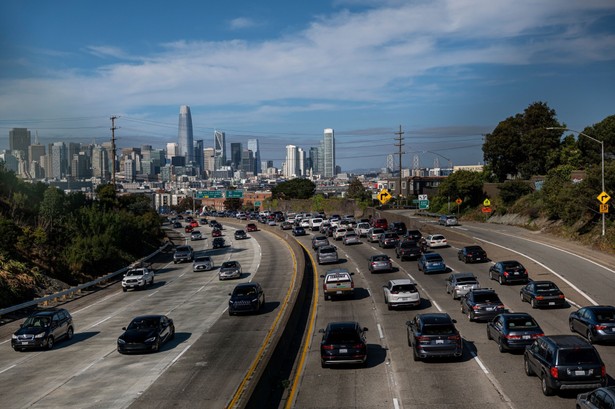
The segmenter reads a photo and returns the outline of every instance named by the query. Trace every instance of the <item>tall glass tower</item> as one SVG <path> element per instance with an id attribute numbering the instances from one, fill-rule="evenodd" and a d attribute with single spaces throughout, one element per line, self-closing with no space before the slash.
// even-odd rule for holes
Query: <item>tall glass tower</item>
<path id="1" fill-rule="evenodd" d="M 194 162 L 194 149 L 193 134 L 192 121 L 190 107 L 186 105 L 182 105 L 180 108 L 179 119 L 178 144 L 179 146 L 179 156 L 185 157 L 187 163 Z"/>
<path id="2" fill-rule="evenodd" d="M 329 128 L 324 130 L 323 147 L 323 164 L 324 168 L 322 170 L 324 178 L 325 177 L 331 178 L 335 177 L 336 173 L 335 148 L 334 130 Z"/>
<path id="3" fill-rule="evenodd" d="M 257 175 L 261 173 L 262 172 L 261 165 L 261 159 L 258 139 L 249 139 L 247 143 L 248 143 L 248 149 L 252 151 L 253 152 L 254 160 L 254 174 Z"/>

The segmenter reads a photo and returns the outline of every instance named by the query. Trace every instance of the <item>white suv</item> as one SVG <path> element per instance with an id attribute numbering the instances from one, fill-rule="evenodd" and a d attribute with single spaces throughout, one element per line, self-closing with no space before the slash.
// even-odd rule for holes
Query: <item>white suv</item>
<path id="1" fill-rule="evenodd" d="M 384 301 L 388 308 L 390 310 L 397 307 L 407 306 L 416 307 L 420 305 L 421 301 L 420 295 L 415 283 L 409 279 L 397 279 L 393 280 L 389 280 L 387 284 L 383 286 L 384 297 Z"/>

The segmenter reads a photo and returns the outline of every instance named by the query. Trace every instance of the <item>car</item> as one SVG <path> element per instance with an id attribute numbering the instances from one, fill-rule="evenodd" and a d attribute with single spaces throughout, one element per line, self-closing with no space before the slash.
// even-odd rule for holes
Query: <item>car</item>
<path id="1" fill-rule="evenodd" d="M 439 253 L 425 253 L 418 258 L 417 265 L 419 271 L 424 271 L 422 272 L 426 274 L 433 273 L 447 272 L 447 267 L 442 257 Z"/>
<path id="2" fill-rule="evenodd" d="M 396 233 L 390 232 L 386 232 L 386 231 L 380 235 L 378 243 L 380 248 L 394 248 L 397 244 L 399 241 L 399 237 Z"/>
<path id="3" fill-rule="evenodd" d="M 121 329 L 125 332 L 119 336 L 117 340 L 117 351 L 122 354 L 134 352 L 157 352 L 163 343 L 173 339 L 175 335 L 175 329 L 173 320 L 165 315 L 143 315 L 133 318 L 127 327 Z"/>
<path id="4" fill-rule="evenodd" d="M 325 274 L 320 276 L 323 280 L 323 294 L 325 300 L 331 300 L 335 297 L 345 297 L 354 298 L 354 281 L 352 277 L 354 274 L 343 268 L 337 268 L 335 269 L 327 270 Z"/>
<path id="5" fill-rule="evenodd" d="M 211 233 L 213 238 L 222 237 L 222 233 L 221 229 L 217 228 L 213 228 Z"/>
<path id="6" fill-rule="evenodd" d="M 501 313 L 508 312 L 497 294 L 493 289 L 487 288 L 480 288 L 476 289 L 472 289 L 460 299 L 461 310 L 462 314 L 465 314 L 470 322 L 475 321 L 486 321 L 491 320 L 497 315 Z"/>
<path id="7" fill-rule="evenodd" d="M 321 246 L 330 245 L 329 241 L 327 237 L 323 235 L 317 235 L 319 236 L 314 236 L 311 241 L 313 250 L 317 250 L 319 246 L 320 248 Z"/>
<path id="8" fill-rule="evenodd" d="M 139 268 L 132 268 L 128 270 L 123 276 L 121 285 L 124 293 L 129 289 L 143 289 L 147 286 L 150 286 L 154 284 L 154 271 L 147 267 L 143 267 Z"/>
<path id="9" fill-rule="evenodd" d="M 64 340 L 72 340 L 74 333 L 74 325 L 72 316 L 65 308 L 54 308 L 35 312 L 27 318 L 11 336 L 11 346 L 16 351 L 24 351 L 30 349 L 44 349 L 51 350 L 57 341 Z"/>
<path id="10" fill-rule="evenodd" d="M 304 227 L 300 226 L 296 226 L 292 228 L 292 232 L 293 236 L 303 236 L 307 234 Z"/>
<path id="11" fill-rule="evenodd" d="M 513 350 L 523 350 L 534 342 L 538 338 L 544 336 L 544 332 L 539 325 L 531 315 L 527 313 L 519 312 L 521 313 L 502 313 L 495 316 L 492 320 L 487 323 L 486 330 L 488 340 L 494 340 L 498 345 L 499 351 L 502 352 Z"/>
<path id="12" fill-rule="evenodd" d="M 322 234 L 326 234 L 326 233 L 329 227 L 330 229 L 331 223 L 328 221 L 323 221 L 319 227 L 318 231 Z"/>
<path id="13" fill-rule="evenodd" d="M 422 233 L 418 230 L 408 230 L 404 236 L 402 237 L 405 239 L 412 240 L 417 242 L 423 237 Z"/>
<path id="14" fill-rule="evenodd" d="M 237 285 L 230 295 L 228 311 L 231 316 L 239 313 L 250 312 L 259 313 L 265 304 L 265 294 L 260 284 L 256 282 L 249 282 L 247 283 L 242 283 Z"/>
<path id="15" fill-rule="evenodd" d="M 348 231 L 344 236 L 342 239 L 343 244 L 347 245 L 354 244 L 360 244 L 361 242 L 358 235 L 353 231 Z"/>
<path id="16" fill-rule="evenodd" d="M 234 232 L 234 236 L 235 240 L 239 240 L 246 239 L 248 238 L 247 233 L 246 234 L 245 230 L 239 229 Z"/>
<path id="17" fill-rule="evenodd" d="M 389 272 L 393 270 L 392 262 L 389 256 L 385 254 L 378 254 L 368 257 L 368 269 L 371 273 L 380 272 Z"/>
<path id="18" fill-rule="evenodd" d="M 361 327 L 359 323 L 355 321 L 346 321 L 342 322 L 334 322 L 328 323 L 325 329 L 320 329 L 319 332 L 323 334 L 320 345 L 321 365 L 324 368 L 330 365 L 343 364 L 358 364 L 365 365 L 367 362 L 368 352 L 365 333 L 369 330 L 365 327 Z"/>
<path id="19" fill-rule="evenodd" d="M 520 293 L 520 299 L 524 302 L 529 302 L 532 308 L 547 307 L 562 307 L 566 306 L 566 299 L 563 293 L 553 281 L 530 281 L 528 284 L 521 288 Z"/>
<path id="20" fill-rule="evenodd" d="M 477 245 L 471 245 L 469 246 L 465 246 L 458 250 L 458 259 L 462 261 L 467 264 L 467 263 L 484 262 L 488 261 L 487 254 L 485 250 L 481 246 Z"/>
<path id="21" fill-rule="evenodd" d="M 384 233 L 385 231 L 384 229 L 380 228 L 375 228 L 373 227 L 368 231 L 367 236 L 367 240 L 372 243 L 377 242 L 379 241 L 380 237 L 380 235 Z"/>
<path id="22" fill-rule="evenodd" d="M 426 246 L 429 248 L 433 248 L 448 247 L 448 243 L 446 238 L 441 234 L 435 234 L 431 235 L 428 235 L 425 239 Z"/>
<path id="23" fill-rule="evenodd" d="M 456 226 L 458 225 L 458 221 L 456 216 L 452 215 L 441 215 L 439 219 L 439 224 L 445 226 Z"/>
<path id="24" fill-rule="evenodd" d="M 404 222 L 393 222 L 389 224 L 388 229 L 388 230 L 397 234 L 401 236 L 405 235 L 407 231 L 407 228 Z"/>
<path id="25" fill-rule="evenodd" d="M 337 241 L 341 240 L 348 231 L 345 227 L 338 227 L 334 232 L 332 238 Z"/>
<path id="26" fill-rule="evenodd" d="M 608 305 L 599 305 L 595 306 L 589 306 L 583 307 L 569 314 L 569 327 L 572 332 L 576 332 L 586 337 L 590 343 L 605 342 L 615 342 L 615 307 Z"/>
<path id="27" fill-rule="evenodd" d="M 400 240 L 395 248 L 396 257 L 402 261 L 409 259 L 413 260 L 417 260 L 422 254 L 421 250 L 416 241 L 408 240 Z"/>
<path id="28" fill-rule="evenodd" d="M 421 299 L 419 292 L 415 283 L 409 279 L 396 279 L 390 280 L 383 287 L 384 301 L 390 311 L 391 310 L 398 307 L 416 307 L 420 305 Z"/>
<path id="29" fill-rule="evenodd" d="M 191 262 L 189 261 L 193 261 L 194 256 L 193 249 L 191 246 L 187 245 L 182 245 L 175 248 L 175 251 L 173 256 L 173 260 L 174 264 L 180 263 L 186 261 Z"/>
<path id="30" fill-rule="evenodd" d="M 605 366 L 597 350 L 587 340 L 576 335 L 553 335 L 541 337 L 535 340 L 533 344 L 524 350 L 524 369 L 527 376 L 538 376 L 541 381 L 541 388 L 544 395 L 549 396 L 560 390 L 592 389 L 607 386 L 608 380 Z"/>
<path id="31" fill-rule="evenodd" d="M 181 223 L 176 221 L 176 222 L 173 223 L 172 227 L 175 228 L 181 228 L 182 226 L 182 224 Z"/>
<path id="32" fill-rule="evenodd" d="M 231 260 L 229 261 L 223 262 L 219 270 L 218 276 L 220 280 L 233 279 L 237 279 L 241 277 L 242 271 L 242 267 L 239 261 Z"/>
<path id="33" fill-rule="evenodd" d="M 590 392 L 584 393 L 577 395 L 576 404 L 576 409 L 593 409 L 604 408 L 611 409 L 615 408 L 615 386 L 610 386 L 608 387 L 604 387 L 598 388 Z"/>
<path id="34" fill-rule="evenodd" d="M 473 273 L 469 272 L 461 272 L 459 273 L 452 273 L 446 280 L 446 290 L 447 294 L 451 294 L 454 300 L 460 298 L 466 294 L 471 290 L 480 288 L 479 282 L 477 278 Z"/>
<path id="35" fill-rule="evenodd" d="M 199 219 L 201 220 L 199 221 L 201 225 L 208 225 L 208 221 L 207 219 L 203 217 L 204 218 Z"/>
<path id="36" fill-rule="evenodd" d="M 319 229 L 321 225 L 324 221 L 323 218 L 319 217 L 314 217 L 310 219 L 309 218 L 308 226 L 310 230 L 315 231 L 319 231 Z"/>
<path id="37" fill-rule="evenodd" d="M 355 229 L 355 231 L 359 236 L 360 237 L 367 237 L 367 235 L 371 227 L 370 227 L 369 223 L 365 222 L 362 222 L 358 223 Z"/>
<path id="38" fill-rule="evenodd" d="M 210 227 L 213 229 L 223 230 L 223 226 L 216 220 L 212 220 L 210 223 Z"/>
<path id="39" fill-rule="evenodd" d="M 280 224 L 280 229 L 283 230 L 291 230 L 293 227 L 292 223 L 288 222 L 289 221 L 285 221 Z"/>
<path id="40" fill-rule="evenodd" d="M 489 270 L 489 279 L 496 280 L 502 285 L 513 283 L 523 283 L 527 284 L 529 281 L 528 271 L 519 261 L 510 260 L 508 261 L 500 261 L 491 266 Z"/>
<path id="41" fill-rule="evenodd" d="M 253 232 L 258 231 L 258 228 L 256 224 L 254 223 L 250 223 L 246 225 L 246 231 L 249 232 Z"/>
<path id="42" fill-rule="evenodd" d="M 461 358 L 463 353 L 463 346 L 461 336 L 455 325 L 455 321 L 446 313 L 422 313 L 417 315 L 411 320 L 406 322 L 407 334 L 407 341 L 408 345 L 412 350 L 414 361 L 430 358 Z"/>
<path id="43" fill-rule="evenodd" d="M 191 225 L 187 225 L 186 227 L 185 225 L 184 231 L 185 229 L 185 233 L 191 233 L 193 231 L 194 227 Z"/>
<path id="44" fill-rule="evenodd" d="M 190 221 L 190 226 L 194 228 L 199 227 L 199 225 L 198 221 L 194 220 Z"/>
<path id="45" fill-rule="evenodd" d="M 372 219 L 372 227 L 377 228 L 382 228 L 383 230 L 387 230 L 388 228 L 388 222 L 386 218 L 374 218 L 376 219 Z"/>
<path id="46" fill-rule="evenodd" d="M 323 264 L 332 263 L 336 263 L 339 261 L 336 247 L 329 245 L 324 245 L 317 247 L 317 261 L 319 265 Z"/>
<path id="47" fill-rule="evenodd" d="M 214 268 L 214 264 L 212 258 L 209 256 L 200 255 L 195 257 L 193 263 L 193 272 L 206 271 L 212 270 Z"/>
<path id="48" fill-rule="evenodd" d="M 221 248 L 225 247 L 225 239 L 221 237 L 217 237 L 213 239 L 212 244 L 212 248 L 215 249 Z"/>
<path id="49" fill-rule="evenodd" d="M 201 232 L 197 230 L 195 230 L 191 232 L 190 240 L 193 241 L 201 240 L 204 238 Z"/>

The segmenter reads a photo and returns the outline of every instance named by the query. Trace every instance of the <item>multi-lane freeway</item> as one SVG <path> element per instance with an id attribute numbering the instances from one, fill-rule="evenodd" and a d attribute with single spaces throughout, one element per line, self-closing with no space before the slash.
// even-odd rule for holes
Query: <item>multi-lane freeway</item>
<path id="1" fill-rule="evenodd" d="M 339 264 L 315 267 L 320 275 L 330 268 L 343 267 L 355 273 L 355 299 L 326 301 L 318 287 L 314 332 L 310 332 L 307 346 L 297 384 L 292 384 L 292 400 L 285 405 L 300 408 L 527 408 L 574 408 L 576 392 L 544 397 L 538 379 L 524 375 L 522 353 L 499 353 L 496 343 L 487 339 L 484 323 L 470 322 L 460 311 L 460 304 L 445 292 L 444 279 L 451 272 L 470 271 L 478 276 L 483 286 L 494 287 L 509 310 L 531 312 L 547 334 L 569 333 L 568 314 L 582 304 L 615 304 L 615 258 L 536 233 L 509 226 L 474 223 L 445 228 L 430 220 L 399 213 L 382 214 L 386 218 L 407 217 L 406 223 L 427 233 L 443 232 L 452 246 L 438 250 L 449 267 L 449 273 L 426 275 L 418 271 L 416 261 L 397 261 L 393 249 L 383 249 L 366 241 L 349 247 L 337 242 L 341 258 Z M 223 260 L 238 259 L 244 268 L 240 281 L 257 280 L 264 286 L 267 302 L 263 314 L 229 317 L 226 311 L 228 294 L 238 281 L 219 282 L 215 271 L 192 273 L 191 264 L 158 264 L 155 285 L 147 290 L 123 293 L 118 284 L 65 306 L 72 313 L 77 327 L 73 340 L 57 344 L 52 351 L 16 352 L 9 347 L 10 325 L 0 328 L 0 397 L 3 407 L 83 407 L 98 408 L 121 407 L 194 407 L 223 408 L 231 402 L 275 324 L 297 272 L 296 258 L 284 241 L 297 240 L 313 255 L 310 245 L 311 234 L 296 238 L 271 235 L 263 224 L 263 231 L 252 233 L 250 239 L 235 241 L 224 250 L 210 250 L 209 240 L 191 243 L 197 251 L 208 251 L 218 267 Z M 535 310 L 519 300 L 519 285 L 502 286 L 486 277 L 491 262 L 467 265 L 457 259 L 457 248 L 473 243 L 481 244 L 492 261 L 515 259 L 523 263 L 533 279 L 555 280 L 571 302 L 566 308 Z M 465 343 L 462 360 L 414 362 L 407 343 L 405 323 L 418 312 L 447 311 L 456 321 Z M 355 320 L 367 328 L 368 360 L 366 367 L 320 368 L 320 330 L 330 321 Z M 156 354 L 120 355 L 114 347 L 118 335 L 133 316 L 146 313 L 164 313 L 175 319 L 176 337 Z M 383 301 L 382 285 L 389 279 L 409 277 L 417 282 L 423 299 L 419 308 L 389 311 Z M 394 260 L 395 272 L 372 274 L 367 270 L 367 257 L 380 253 L 388 254 Z M 611 374 L 615 369 L 615 346 L 596 345 Z M 225 230 L 225 237 L 232 240 L 231 227 Z"/>

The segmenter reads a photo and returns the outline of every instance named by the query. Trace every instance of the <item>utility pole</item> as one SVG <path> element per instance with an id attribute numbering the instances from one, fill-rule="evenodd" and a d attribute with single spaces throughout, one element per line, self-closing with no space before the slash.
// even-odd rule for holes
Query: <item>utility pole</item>
<path id="1" fill-rule="evenodd" d="M 118 118 L 115 116 L 111 116 L 112 125 L 111 129 L 112 133 L 111 141 L 112 145 L 112 184 L 115 190 L 116 186 L 115 171 L 116 155 L 115 134 L 115 130 L 117 129 L 115 126 L 115 120 Z"/>
<path id="2" fill-rule="evenodd" d="M 404 132 L 402 131 L 401 124 L 399 127 L 399 131 L 395 133 L 398 137 L 396 139 L 397 143 L 394 145 L 400 148 L 398 153 L 399 157 L 399 169 L 398 190 L 398 196 L 399 198 L 398 205 L 401 204 L 402 188 L 402 156 L 405 152 L 402 151 L 403 143 L 403 136 Z"/>

